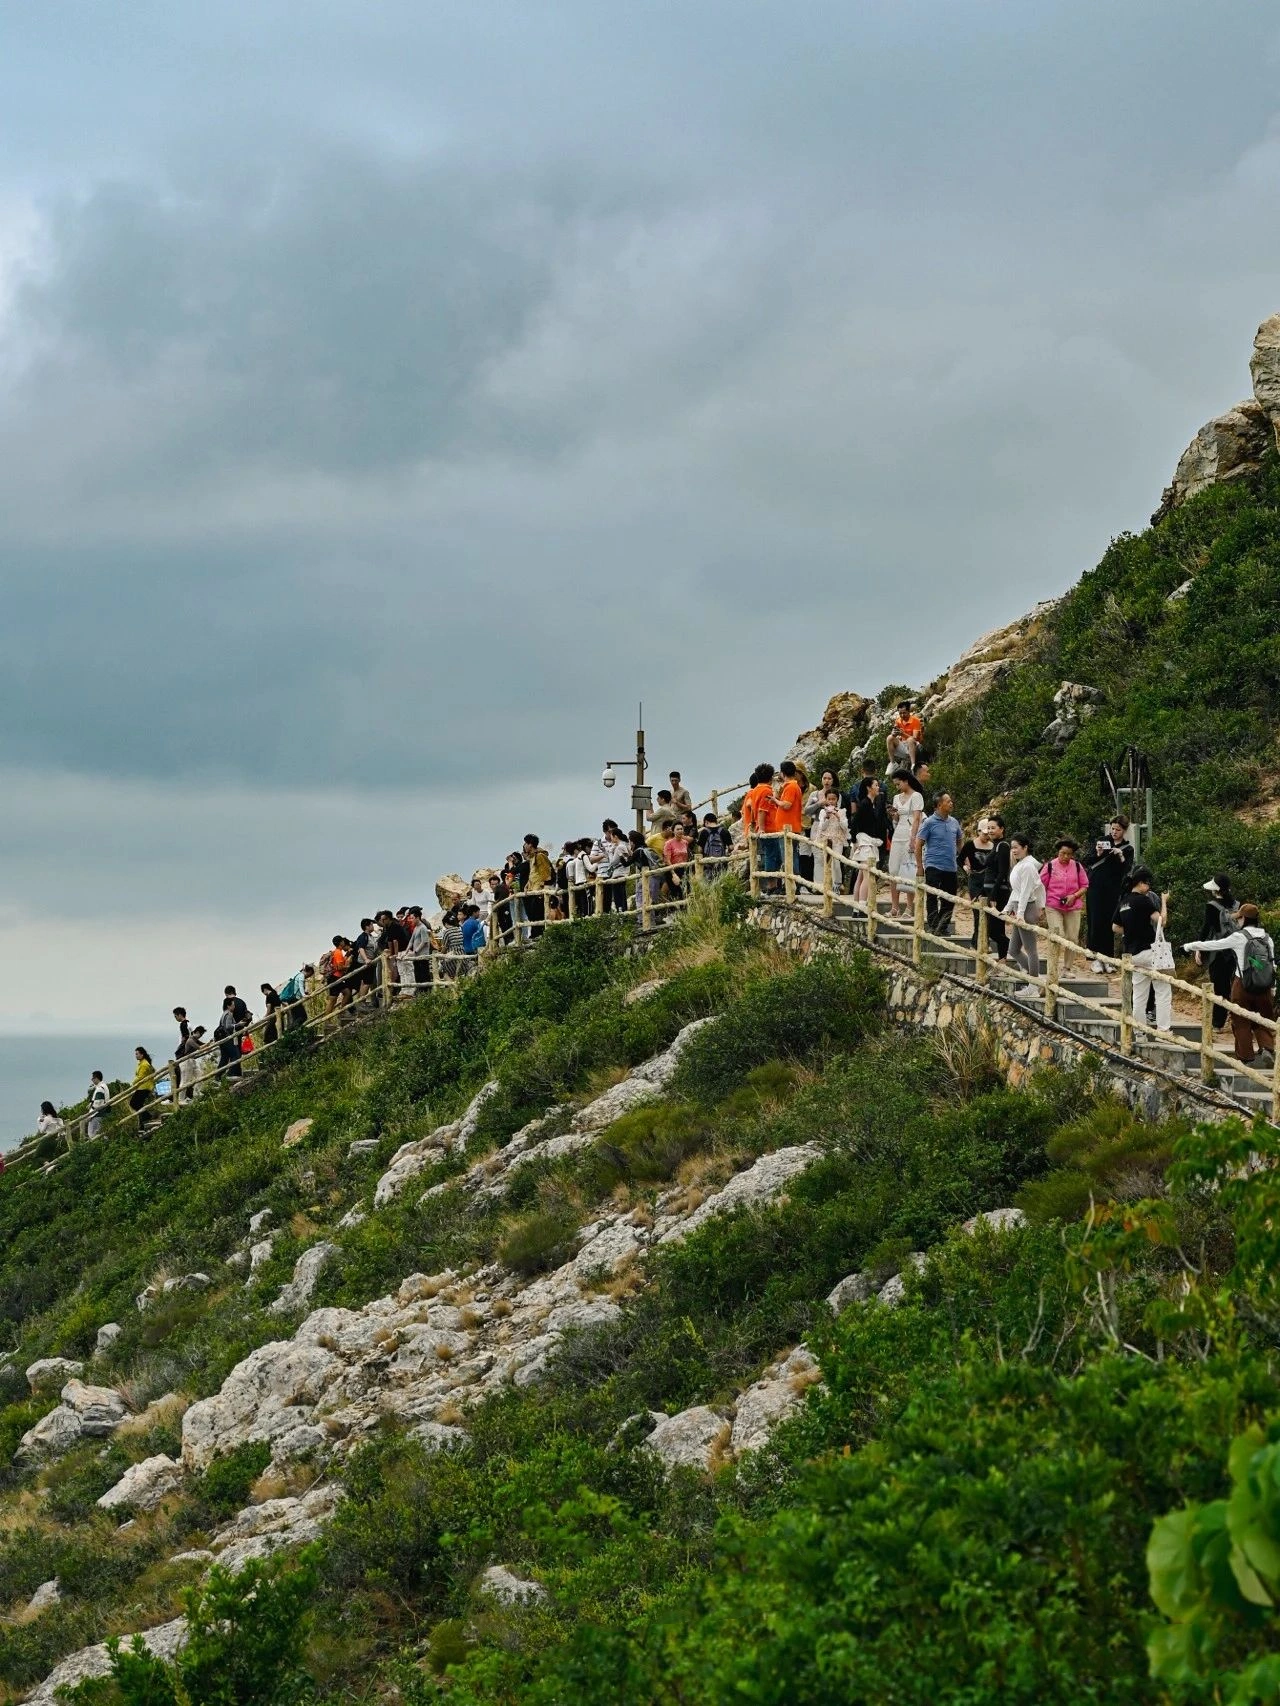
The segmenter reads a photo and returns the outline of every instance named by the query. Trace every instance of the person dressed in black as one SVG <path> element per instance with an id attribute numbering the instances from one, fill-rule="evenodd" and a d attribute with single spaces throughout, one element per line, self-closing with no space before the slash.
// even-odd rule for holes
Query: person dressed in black
<path id="1" fill-rule="evenodd" d="M 982 896 L 993 909 L 988 926 L 988 941 L 1000 960 L 1006 960 L 1008 953 L 1008 935 L 1003 910 L 1011 895 L 1010 877 L 1011 861 L 1011 850 L 1004 821 L 998 814 L 988 814 L 988 836 L 992 844 L 983 871 Z"/>
<path id="2" fill-rule="evenodd" d="M 380 931 L 377 947 L 379 955 L 384 958 L 386 969 L 385 986 L 394 1002 L 399 982 L 400 956 L 407 954 L 411 935 L 403 920 L 395 915 L 388 909 L 383 909 L 376 916 L 375 922 Z"/>
<path id="3" fill-rule="evenodd" d="M 283 1003 L 280 995 L 273 985 L 264 982 L 260 987 L 264 1001 L 266 1020 L 262 1035 L 262 1043 L 266 1047 L 278 1040 L 279 1033 L 279 1016 Z"/>
<path id="4" fill-rule="evenodd" d="M 984 896 L 986 872 L 995 855 L 995 845 L 990 832 L 990 821 L 985 817 L 978 820 L 973 835 L 965 839 L 958 854 L 959 869 L 964 876 L 973 919 L 970 945 L 976 948 L 978 940 L 979 914 L 978 904 Z"/>
<path id="5" fill-rule="evenodd" d="M 183 1061 L 196 1050 L 186 1009 L 179 1006 L 172 1009 L 173 1017 L 179 1028 L 179 1039 L 173 1051 L 174 1070 L 180 1099 L 191 1100 L 190 1080 L 192 1076 L 191 1067 L 183 1067 Z"/>
<path id="6" fill-rule="evenodd" d="M 1101 973 L 1105 968 L 1098 956 L 1113 954 L 1115 948 L 1112 927 L 1121 898 L 1128 888 L 1134 864 L 1134 848 L 1127 838 L 1129 819 L 1118 814 L 1108 825 L 1106 835 L 1097 841 L 1082 861 L 1090 877 L 1087 898 L 1087 947 L 1095 957 L 1091 969 Z"/>
<path id="7" fill-rule="evenodd" d="M 241 1049 L 242 1037 L 250 1022 L 252 1015 L 245 1001 L 238 996 L 234 986 L 226 986 L 221 1016 L 215 1028 L 215 1035 L 219 1044 L 219 1070 L 232 1079 L 242 1076 L 241 1063 Z"/>
<path id="8" fill-rule="evenodd" d="M 1207 897 L 1201 938 L 1207 941 L 1229 936 L 1238 929 L 1236 917 L 1237 909 L 1229 876 L 1224 873 L 1217 873 L 1202 885 Z M 1223 1000 L 1231 1000 L 1233 982 L 1237 972 L 1237 960 L 1233 949 L 1222 951 L 1200 951 L 1196 953 L 1196 961 L 1206 965 L 1210 981 L 1215 993 Z M 1214 1004 L 1212 1020 L 1214 1028 L 1219 1029 L 1227 1022 L 1227 1014 L 1221 1006 Z"/>

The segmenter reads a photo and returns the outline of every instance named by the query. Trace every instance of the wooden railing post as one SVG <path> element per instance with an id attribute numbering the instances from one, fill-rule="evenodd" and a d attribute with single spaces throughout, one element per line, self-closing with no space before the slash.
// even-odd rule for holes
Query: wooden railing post
<path id="1" fill-rule="evenodd" d="M 1213 999 L 1210 991 L 1204 991 L 1201 1000 L 1200 1073 L 1202 1083 L 1211 1084 L 1215 1076 L 1213 1056 L 1213 1026 L 1212 1019 Z"/>
<path id="2" fill-rule="evenodd" d="M 380 968 L 380 991 L 384 1010 L 389 1010 L 393 1001 L 393 986 L 391 974 L 391 953 L 383 951 L 379 956 Z"/>
<path id="3" fill-rule="evenodd" d="M 1134 1043 L 1133 1022 L 1133 965 L 1132 956 L 1126 953 L 1122 957 L 1121 963 L 1120 1050 L 1123 1055 L 1132 1055 Z"/>
<path id="4" fill-rule="evenodd" d="M 913 891 L 914 896 L 912 938 L 912 960 L 914 965 L 918 966 L 922 963 L 925 921 L 925 912 L 926 900 L 923 877 L 918 876 Z"/>
<path id="5" fill-rule="evenodd" d="M 1272 1049 L 1274 1056 L 1272 1079 L 1272 1094 L 1271 1123 L 1280 1127 L 1280 1024 L 1273 1023 Z"/>
<path id="6" fill-rule="evenodd" d="M 829 919 L 834 913 L 834 889 L 833 870 L 835 857 L 834 850 L 828 848 L 823 850 L 823 915 Z"/>
<path id="7" fill-rule="evenodd" d="M 981 985 L 988 983 L 989 969 L 988 965 L 989 951 L 989 925 L 990 915 L 986 899 L 978 896 L 976 903 L 978 909 L 977 918 L 975 961 L 975 981 Z"/>
<path id="8" fill-rule="evenodd" d="M 597 873 L 595 880 L 595 914 L 600 917 L 604 910 L 604 890 L 605 886 L 603 877 Z"/>
<path id="9" fill-rule="evenodd" d="M 175 1058 L 169 1063 L 170 1085 L 170 1098 L 175 1109 L 180 1105 L 179 1064 Z"/>
<path id="10" fill-rule="evenodd" d="M 1056 1016 L 1060 978 L 1066 938 L 1051 934 L 1048 944 L 1048 963 L 1043 1000 L 1043 1011 L 1046 1019 L 1053 1020 Z"/>
<path id="11" fill-rule="evenodd" d="M 878 891 L 879 873 L 878 866 L 872 865 L 866 868 L 867 885 L 866 914 L 866 939 L 869 946 L 875 943 L 878 925 Z"/>
<path id="12" fill-rule="evenodd" d="M 795 901 L 797 891 L 793 833 L 790 825 L 785 825 L 783 836 L 784 880 L 784 897 L 789 901 Z"/>
<path id="13" fill-rule="evenodd" d="M 720 817 L 719 798 L 719 790 L 713 789 L 710 796 L 710 803 L 712 811 L 718 821 Z"/>
<path id="14" fill-rule="evenodd" d="M 753 827 L 747 832 L 748 855 L 749 890 L 750 896 L 758 898 L 760 894 L 760 882 L 758 862 L 758 852 L 756 832 Z"/>

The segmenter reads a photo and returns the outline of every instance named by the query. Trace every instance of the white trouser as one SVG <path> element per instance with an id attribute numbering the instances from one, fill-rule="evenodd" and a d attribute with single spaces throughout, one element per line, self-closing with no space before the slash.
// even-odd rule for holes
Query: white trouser
<path id="1" fill-rule="evenodd" d="M 1167 982 L 1153 980 L 1150 973 L 1154 966 L 1154 948 L 1149 948 L 1134 956 L 1132 962 L 1133 1018 L 1145 1022 L 1149 992 L 1154 987 L 1155 997 L 1156 1025 L 1159 1030 L 1168 1031 L 1172 1026 L 1172 990 Z"/>

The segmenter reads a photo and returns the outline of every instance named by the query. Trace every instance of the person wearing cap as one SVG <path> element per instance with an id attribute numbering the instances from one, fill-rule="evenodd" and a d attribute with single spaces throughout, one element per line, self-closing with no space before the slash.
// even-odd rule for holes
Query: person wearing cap
<path id="1" fill-rule="evenodd" d="M 983 817 L 977 820 L 972 836 L 965 840 L 959 851 L 958 862 L 960 870 L 965 873 L 967 891 L 972 917 L 972 927 L 970 945 L 976 949 L 978 942 L 979 916 L 979 903 L 986 892 L 986 873 L 994 857 L 995 847 L 989 818 Z"/>
<path id="2" fill-rule="evenodd" d="M 1234 1005 L 1246 1009 L 1260 1018 L 1275 1021 L 1275 942 L 1261 926 L 1259 908 L 1249 902 L 1238 908 L 1236 929 L 1224 936 L 1184 943 L 1185 952 L 1230 954 L 1233 971 L 1233 981 L 1229 998 Z M 1260 1065 L 1270 1065 L 1274 1059 L 1275 1041 L 1275 1024 L 1264 1026 L 1233 1012 L 1231 1019 L 1236 1058 L 1246 1065 L 1258 1059 Z M 1245 987 L 1246 957 L 1252 946 L 1262 945 L 1265 951 L 1260 957 L 1263 965 L 1269 960 L 1270 983 L 1267 988 Z"/>
<path id="3" fill-rule="evenodd" d="M 1205 912 L 1201 935 L 1207 941 L 1226 937 L 1236 929 L 1236 906 L 1229 876 L 1218 872 L 1202 885 L 1206 898 Z M 1209 950 L 1196 955 L 1198 963 L 1206 964 L 1210 982 L 1216 994 L 1223 1000 L 1230 1000 L 1236 967 L 1234 957 L 1228 950 Z M 1215 1029 L 1221 1029 L 1227 1017 L 1224 1007 L 1214 1004 L 1212 1022 Z"/>

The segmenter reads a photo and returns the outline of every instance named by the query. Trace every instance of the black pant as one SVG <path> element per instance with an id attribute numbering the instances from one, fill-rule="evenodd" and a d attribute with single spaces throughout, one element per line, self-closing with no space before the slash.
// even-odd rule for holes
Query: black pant
<path id="1" fill-rule="evenodd" d="M 626 885 L 625 881 L 605 883 L 603 891 L 604 911 L 620 911 L 625 912 L 627 908 L 627 894 Z"/>
<path id="2" fill-rule="evenodd" d="M 545 904 L 544 897 L 541 891 L 527 892 L 522 896 L 526 922 L 530 927 L 530 939 L 540 937 L 544 930 Z"/>
<path id="3" fill-rule="evenodd" d="M 950 931 L 954 909 L 954 900 L 945 900 L 941 896 L 930 894 L 927 898 L 927 927 L 931 933 L 945 934 Z M 957 894 L 958 872 L 925 867 L 924 878 L 926 886 L 943 890 L 953 897 Z"/>

